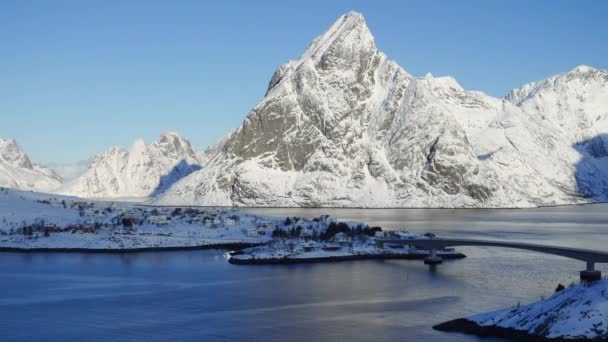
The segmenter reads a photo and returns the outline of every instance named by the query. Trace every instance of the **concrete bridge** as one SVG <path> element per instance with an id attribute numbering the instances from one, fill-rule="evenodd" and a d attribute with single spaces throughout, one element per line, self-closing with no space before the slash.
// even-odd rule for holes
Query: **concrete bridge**
<path id="1" fill-rule="evenodd" d="M 582 261 L 586 263 L 586 269 L 580 272 L 580 279 L 586 281 L 593 281 L 601 279 L 601 272 L 595 269 L 595 263 L 608 263 L 608 252 L 597 251 L 584 249 L 543 245 L 535 244 L 512 242 L 484 240 L 460 239 L 428 238 L 429 239 L 377 239 L 377 244 L 381 246 L 385 244 L 414 246 L 421 249 L 427 249 L 431 251 L 431 255 L 424 260 L 425 264 L 434 265 L 442 263 L 441 257 L 435 251 L 449 247 L 464 246 L 484 246 L 520 249 L 561 256 Z"/>

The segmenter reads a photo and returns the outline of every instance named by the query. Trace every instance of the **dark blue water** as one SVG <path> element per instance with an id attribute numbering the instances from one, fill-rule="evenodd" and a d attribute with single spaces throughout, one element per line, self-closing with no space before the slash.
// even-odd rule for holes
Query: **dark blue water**
<path id="1" fill-rule="evenodd" d="M 476 337 L 432 331 L 431 326 L 450 319 L 533 301 L 550 294 L 559 282 L 567 284 L 578 279 L 578 271 L 584 267 L 580 262 L 558 257 L 514 250 L 487 248 L 460 248 L 469 258 L 443 263 L 433 273 L 419 261 L 359 261 L 328 264 L 260 266 L 233 266 L 224 260 L 222 251 L 157 252 L 119 255 L 97 254 L 0 254 L 0 341 L 235 341 L 309 341 L 313 340 L 364 341 L 480 341 Z M 608 245 L 608 213 L 606 205 L 526 211 L 331 210 L 335 216 L 394 227 L 406 226 L 415 231 L 435 231 L 441 235 L 514 240 L 601 249 Z M 278 209 L 262 211 L 278 215 L 293 214 L 316 217 L 320 210 L 295 210 Z"/>

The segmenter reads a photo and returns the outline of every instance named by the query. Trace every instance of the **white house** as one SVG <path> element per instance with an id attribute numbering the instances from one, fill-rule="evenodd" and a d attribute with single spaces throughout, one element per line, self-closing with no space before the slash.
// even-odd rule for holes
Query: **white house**
<path id="1" fill-rule="evenodd" d="M 87 216 L 96 216 L 96 212 L 94 211 L 97 211 L 93 208 L 89 208 L 89 209 L 84 210 L 84 215 Z"/>
<path id="2" fill-rule="evenodd" d="M 234 225 L 238 223 L 239 222 L 239 218 L 237 215 L 233 215 L 224 218 L 224 224 L 227 225 Z"/>
<path id="3" fill-rule="evenodd" d="M 132 220 L 137 222 L 141 220 L 141 213 L 137 211 L 133 210 L 131 211 L 125 212 L 122 217 L 124 219 Z"/>
<path id="4" fill-rule="evenodd" d="M 301 245 L 302 250 L 306 252 L 309 252 L 313 250 L 317 247 L 317 244 L 315 242 L 311 241 L 307 242 L 306 242 Z"/>
<path id="5" fill-rule="evenodd" d="M 274 223 L 271 221 L 260 221 L 258 225 L 258 228 L 269 229 L 274 229 L 275 227 Z"/>
<path id="6" fill-rule="evenodd" d="M 348 243 L 352 242 L 352 238 L 347 235 L 344 233 L 339 233 L 334 236 L 334 241 L 338 243 Z"/>
<path id="7" fill-rule="evenodd" d="M 154 215 L 148 217 L 148 221 L 150 224 L 161 225 L 166 225 L 170 223 L 171 221 L 170 217 L 168 217 L 165 215 Z"/>
<path id="8" fill-rule="evenodd" d="M 203 221 L 204 226 L 209 227 L 209 228 L 213 226 L 213 219 L 210 217 L 204 217 L 202 223 Z"/>
<path id="9" fill-rule="evenodd" d="M 264 236 L 266 235 L 266 231 L 264 229 L 256 228 L 254 229 L 250 229 L 247 231 L 247 235 L 250 237 L 257 237 Z"/>

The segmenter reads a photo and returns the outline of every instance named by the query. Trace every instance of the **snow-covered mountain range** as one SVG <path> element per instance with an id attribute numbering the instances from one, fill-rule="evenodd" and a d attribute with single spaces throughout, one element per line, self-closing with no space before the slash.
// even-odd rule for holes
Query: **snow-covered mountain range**
<path id="1" fill-rule="evenodd" d="M 608 133 L 608 71 L 582 66 L 565 73 L 514 90 L 504 98 L 494 98 L 481 92 L 464 90 L 452 77 L 414 77 L 379 51 L 362 15 L 352 12 L 342 16 L 309 46 L 299 59 L 280 66 L 272 77 L 265 98 L 250 111 L 240 128 L 228 137 L 221 150 L 206 167 L 183 178 L 158 198 L 157 203 L 252 206 L 464 207 L 522 207 L 605 200 L 608 193 L 607 151 L 604 134 Z"/>
<path id="2" fill-rule="evenodd" d="M 27 155 L 14 139 L 8 139 L 0 138 L 0 187 L 4 187 L 25 190 L 29 190 L 43 192 L 47 192 L 55 189 L 61 185 L 62 179 L 52 170 L 40 165 L 33 163 Z"/>
<path id="3" fill-rule="evenodd" d="M 203 165 L 197 153 L 192 147 L 189 141 L 173 132 L 167 132 L 162 134 L 157 141 L 147 144 L 141 139 L 136 140 L 129 149 L 118 147 L 113 147 L 93 158 L 88 168 L 81 176 L 67 183 L 57 190 L 58 193 L 83 197 L 141 197 L 154 196 L 160 194 L 178 180 L 195 171 L 200 169 Z"/>
<path id="4" fill-rule="evenodd" d="M 241 127 L 228 133 L 216 143 L 197 153 L 186 139 L 168 131 L 150 145 L 139 139 L 128 149 L 114 147 L 92 158 L 84 174 L 61 185 L 61 177 L 49 169 L 33 164 L 13 140 L 0 140 L 0 186 L 37 191 L 49 191 L 84 197 L 138 197 L 157 196 L 154 202 L 162 204 L 260 206 L 460 207 L 524 207 L 608 200 L 608 71 L 584 66 L 513 90 L 503 98 L 491 97 L 481 92 L 464 90 L 452 77 L 414 77 L 379 51 L 362 15 L 351 11 L 341 17 L 309 46 L 299 59 L 280 66 L 271 78 L 265 97 L 248 114 Z"/>

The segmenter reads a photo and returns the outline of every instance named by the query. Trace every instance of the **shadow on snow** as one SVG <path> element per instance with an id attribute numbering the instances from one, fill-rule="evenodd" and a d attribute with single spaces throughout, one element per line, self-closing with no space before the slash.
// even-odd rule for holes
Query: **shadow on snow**
<path id="1" fill-rule="evenodd" d="M 151 194 L 151 196 L 155 196 L 159 195 L 168 189 L 174 184 L 183 178 L 196 171 L 197 171 L 203 168 L 200 165 L 190 164 L 184 160 L 182 160 L 177 164 L 165 175 L 161 176 L 158 186 L 154 190 Z"/>
<path id="2" fill-rule="evenodd" d="M 576 190 L 579 196 L 586 198 L 592 202 L 604 202 L 608 201 L 608 134 L 602 134 L 575 144 L 572 146 L 580 153 L 582 158 L 576 165 L 575 175 L 576 179 Z"/>

